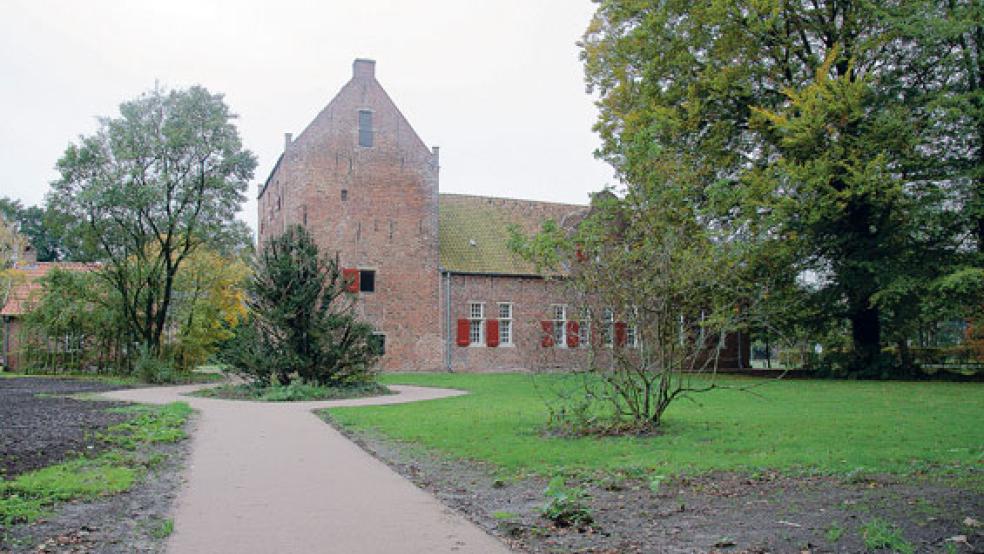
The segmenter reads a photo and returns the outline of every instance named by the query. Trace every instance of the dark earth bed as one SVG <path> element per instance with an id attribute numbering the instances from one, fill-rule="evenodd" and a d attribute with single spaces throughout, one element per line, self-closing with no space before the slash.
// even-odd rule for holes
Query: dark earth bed
<path id="1" fill-rule="evenodd" d="M 771 473 L 748 475 L 725 473 L 673 479 L 652 491 L 648 482 L 640 479 L 602 479 L 581 485 L 588 491 L 595 525 L 586 529 L 557 528 L 538 514 L 544 500 L 545 478 L 533 477 L 505 481 L 497 480 L 493 468 L 480 463 L 444 459 L 372 434 L 340 429 L 363 448 L 518 551 L 533 552 L 649 553 L 718 552 L 727 553 L 802 552 L 865 552 L 862 527 L 878 518 L 895 527 L 917 552 L 984 552 L 984 528 L 979 527 L 984 511 L 982 468 L 969 469 L 960 478 L 876 476 L 840 477 L 794 477 Z"/>
<path id="2" fill-rule="evenodd" d="M 74 399 L 65 396 L 81 393 L 94 393 L 128 387 L 88 380 L 39 377 L 0 378 L 0 477 L 11 478 L 21 473 L 61 462 L 72 454 L 91 453 L 103 446 L 91 438 L 95 432 L 129 419 L 131 415 L 108 413 L 106 409 L 125 405 L 118 402 L 97 402 Z"/>
<path id="3" fill-rule="evenodd" d="M 0 553 L 157 553 L 164 552 L 169 511 L 181 484 L 183 468 L 190 442 L 185 440 L 175 443 L 158 443 L 139 453 L 145 458 L 155 457 L 163 460 L 126 492 L 89 501 L 74 501 L 57 506 L 49 516 L 37 521 L 5 528 L 0 524 Z M 106 391 L 128 387 L 86 380 L 26 377 L 22 378 L 0 378 L 0 458 L 7 475 L 0 474 L 0 478 L 11 478 L 16 474 L 65 461 L 82 452 L 90 455 L 106 447 L 90 438 L 94 433 L 133 417 L 133 414 L 107 413 L 108 409 L 126 404 L 121 402 L 70 399 L 58 395 Z"/>

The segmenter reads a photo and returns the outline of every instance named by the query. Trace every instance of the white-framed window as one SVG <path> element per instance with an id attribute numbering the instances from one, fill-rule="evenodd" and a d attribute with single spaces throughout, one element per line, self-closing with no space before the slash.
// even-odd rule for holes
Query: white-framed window
<path id="1" fill-rule="evenodd" d="M 560 347 L 566 347 L 566 318 L 567 309 L 566 305 L 552 305 L 551 310 L 553 330 L 554 345 Z"/>
<path id="2" fill-rule="evenodd" d="M 581 319 L 578 323 L 578 346 L 582 348 L 586 348 L 590 346 L 591 334 L 591 313 L 590 309 L 585 307 L 581 309 L 580 314 Z"/>
<path id="3" fill-rule="evenodd" d="M 511 303 L 506 303 L 498 303 L 499 335 L 499 339 L 500 345 L 513 345 L 512 328 L 512 317 L 513 307 Z"/>
<path id="4" fill-rule="evenodd" d="M 626 327 L 626 346 L 630 348 L 638 348 L 640 344 L 638 328 L 638 307 L 633 307 L 631 311 L 631 320 Z"/>
<path id="5" fill-rule="evenodd" d="M 610 347 L 614 345 L 614 313 L 612 309 L 608 308 L 604 308 L 602 317 L 604 345 Z"/>
<path id="6" fill-rule="evenodd" d="M 469 341 L 470 345 L 483 345 L 485 333 L 484 303 L 471 302 L 469 306 Z"/>

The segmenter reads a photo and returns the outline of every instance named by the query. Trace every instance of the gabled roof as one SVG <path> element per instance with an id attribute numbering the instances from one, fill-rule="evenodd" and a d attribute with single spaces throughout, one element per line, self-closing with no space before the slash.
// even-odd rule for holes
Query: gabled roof
<path id="1" fill-rule="evenodd" d="M 460 273 L 498 274 L 540 276 L 544 274 L 508 249 L 509 226 L 515 224 L 527 235 L 537 232 L 546 220 L 552 219 L 563 227 L 569 227 L 579 221 L 588 210 L 587 206 L 514 199 L 451 194 L 439 194 L 439 247 L 440 265 L 445 271 Z"/>
<path id="2" fill-rule="evenodd" d="M 20 316 L 31 310 L 31 303 L 35 300 L 32 296 L 40 293 L 42 289 L 41 278 L 55 268 L 70 271 L 90 271 L 97 268 L 99 264 L 74 262 L 31 262 L 17 264 L 9 271 L 13 276 L 10 293 L 5 304 L 0 311 L 0 316 Z"/>
<path id="3" fill-rule="evenodd" d="M 271 180 L 276 173 L 280 166 L 284 156 L 282 152 L 278 157 L 266 180 L 264 182 L 257 195 L 257 199 L 261 198 L 265 192 Z"/>
<path id="4" fill-rule="evenodd" d="M 317 128 L 331 128 L 336 125 L 333 115 L 333 111 L 338 104 L 345 104 L 345 97 L 356 97 L 360 99 L 360 105 L 368 106 L 366 102 L 366 94 L 367 86 L 378 94 L 378 103 L 387 104 L 399 120 L 398 128 L 403 135 L 408 134 L 415 146 L 429 154 L 430 150 L 414 129 L 397 105 L 375 77 L 375 61 L 370 59 L 358 58 L 353 62 L 353 75 L 315 117 L 293 140 L 292 144 L 302 143 L 312 140 L 317 140 Z M 281 153 L 263 184 L 260 188 L 257 196 L 258 200 L 263 196 L 271 180 L 277 172 L 284 160 L 284 154 Z M 369 70 L 360 72 L 360 66 Z"/>

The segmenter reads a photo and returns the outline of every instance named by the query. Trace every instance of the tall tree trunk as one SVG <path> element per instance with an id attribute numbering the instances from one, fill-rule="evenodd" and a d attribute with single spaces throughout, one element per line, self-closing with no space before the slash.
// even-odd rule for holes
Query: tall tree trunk
<path id="1" fill-rule="evenodd" d="M 879 308 L 872 303 L 872 298 L 878 289 L 875 272 L 870 268 L 870 262 L 882 258 L 873 224 L 877 219 L 874 207 L 866 197 L 850 200 L 845 210 L 843 259 L 847 261 L 845 269 L 840 275 L 848 301 L 848 313 L 851 324 L 853 355 L 851 371 L 863 376 L 878 377 L 881 371 L 879 366 L 881 338 Z"/>
<path id="2" fill-rule="evenodd" d="M 853 360 L 853 370 L 861 375 L 876 376 L 880 370 L 879 366 L 881 335 L 881 331 L 878 308 L 870 305 L 870 298 L 866 297 L 856 302 L 850 318 L 852 330 Z"/>
<path id="3" fill-rule="evenodd" d="M 911 376 L 916 374 L 915 361 L 910 350 L 906 339 L 901 338 L 897 340 L 896 345 L 898 351 L 899 363 L 900 369 L 906 374 Z"/>

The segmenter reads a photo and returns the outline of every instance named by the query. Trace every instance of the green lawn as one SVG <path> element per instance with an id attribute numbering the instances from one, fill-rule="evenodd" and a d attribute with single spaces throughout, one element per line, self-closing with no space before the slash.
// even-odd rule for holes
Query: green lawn
<path id="1" fill-rule="evenodd" d="M 134 405 L 110 410 L 134 415 L 132 419 L 111 427 L 99 435 L 100 440 L 114 447 L 94 457 L 78 456 L 57 464 L 22 474 L 10 480 L 0 479 L 0 528 L 17 523 L 31 522 L 44 515 L 59 502 L 91 499 L 128 490 L 141 476 L 145 470 L 160 462 L 159 454 L 147 455 L 146 447 L 153 444 L 175 442 L 186 437 L 184 426 L 192 410 L 186 403 L 179 402 L 160 406 Z"/>
<path id="2" fill-rule="evenodd" d="M 663 435 L 647 437 L 565 438 L 544 436 L 546 409 L 540 395 L 564 376 L 535 377 L 522 374 L 389 374 L 382 377 L 384 384 L 413 384 L 468 389 L 468 396 L 402 405 L 331 409 L 328 414 L 340 424 L 420 445 L 450 456 L 492 462 L 503 474 L 612 471 L 670 474 L 726 470 L 756 471 L 766 469 L 840 474 L 857 471 L 905 473 L 932 467 L 981 468 L 984 451 L 984 386 L 978 383 L 813 381 L 768 381 L 752 394 L 727 389 L 695 396 L 697 402 L 679 401 L 668 409 Z M 729 384 L 749 384 L 754 380 L 730 377 L 719 380 Z"/>
<path id="3" fill-rule="evenodd" d="M 136 375 L 124 375 L 108 373 L 103 374 L 87 372 L 52 372 L 48 373 L 28 372 L 15 372 L 5 371 L 0 367 L 0 379 L 15 379 L 28 377 L 33 378 L 68 379 L 95 381 L 112 385 L 127 386 L 148 385 Z M 173 382 L 167 384 L 186 384 L 211 383 L 224 380 L 226 376 L 221 373 L 193 371 L 189 372 L 177 372 L 173 374 Z M 206 369 L 213 366 L 201 366 Z"/>

